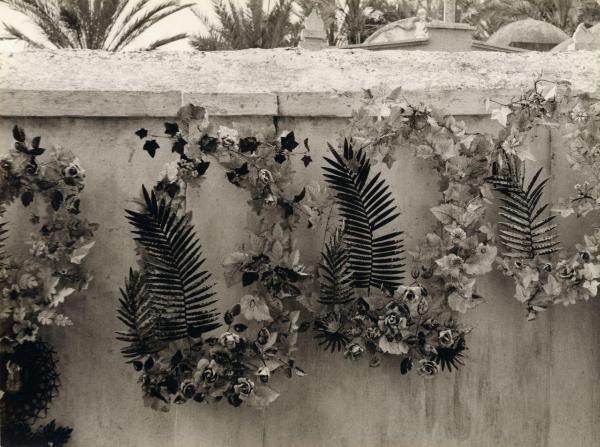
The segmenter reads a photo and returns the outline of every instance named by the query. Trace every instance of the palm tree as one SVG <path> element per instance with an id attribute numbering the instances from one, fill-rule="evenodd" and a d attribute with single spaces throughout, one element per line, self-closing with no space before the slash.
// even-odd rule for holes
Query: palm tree
<path id="1" fill-rule="evenodd" d="M 504 25 L 521 19 L 530 18 L 551 23 L 569 34 L 573 33 L 578 24 L 584 22 L 589 25 L 597 22 L 600 17 L 600 7 L 595 0 L 495 0 L 487 1 L 459 0 L 459 4 L 469 4 L 477 11 L 468 18 L 469 22 L 478 27 L 481 37 L 488 37 L 499 28 Z"/>
<path id="2" fill-rule="evenodd" d="M 41 43 L 11 24 L 1 22 L 9 36 L 1 39 L 14 39 L 26 42 L 30 46 L 36 48 L 52 48 L 100 49 L 111 51 L 121 51 L 145 31 L 165 18 L 181 10 L 191 7 L 194 3 L 182 3 L 182 0 L 164 0 L 150 4 L 150 0 L 0 0 L 0 3 L 26 15 L 38 26 L 47 40 L 47 43 Z M 186 33 L 180 33 L 152 42 L 145 49 L 150 50 L 188 37 Z"/>
<path id="3" fill-rule="evenodd" d="M 200 19 L 204 21 L 208 29 L 208 36 L 197 35 L 191 41 L 192 46 L 201 51 L 232 50 L 251 48 L 271 48 L 297 46 L 302 28 L 301 20 L 296 20 L 297 13 L 294 11 L 294 0 L 278 0 L 272 8 L 263 9 L 263 0 L 249 0 L 246 8 L 236 6 L 232 0 L 212 0 L 218 24 L 214 25 L 204 16 L 193 10 Z"/>

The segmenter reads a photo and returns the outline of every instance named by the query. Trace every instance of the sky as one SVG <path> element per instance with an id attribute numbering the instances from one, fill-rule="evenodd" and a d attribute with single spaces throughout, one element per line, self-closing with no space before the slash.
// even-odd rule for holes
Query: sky
<path id="1" fill-rule="evenodd" d="M 162 37 L 183 32 L 195 34 L 204 32 L 206 28 L 200 19 L 191 10 L 183 10 L 163 20 L 138 38 L 128 49 L 134 49 L 149 43 Z M 35 36 L 37 40 L 42 40 L 39 32 L 37 32 L 36 26 L 24 15 L 14 11 L 4 5 L 0 5 L 0 22 L 7 22 L 21 30 L 26 31 L 28 35 Z M 211 20 L 212 14 L 212 0 L 186 0 L 197 4 L 194 7 L 197 11 L 206 16 Z M 0 40 L 0 51 L 15 51 L 24 49 L 24 43 L 11 40 Z M 187 41 L 179 41 L 162 48 L 166 50 L 187 50 L 191 49 Z M 243 4 L 246 0 L 233 0 L 238 4 Z M 0 25 L 0 35 L 5 35 L 2 29 Z M 266 5 L 269 0 L 265 0 Z"/>

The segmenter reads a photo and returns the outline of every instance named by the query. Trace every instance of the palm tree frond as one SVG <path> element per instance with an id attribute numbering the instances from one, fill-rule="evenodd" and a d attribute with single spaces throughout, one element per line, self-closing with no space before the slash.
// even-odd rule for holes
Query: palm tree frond
<path id="1" fill-rule="evenodd" d="M 343 152 L 340 156 L 330 144 L 329 147 L 333 158 L 324 157 L 329 166 L 323 167 L 325 180 L 337 194 L 338 209 L 345 222 L 344 238 L 349 250 L 349 265 L 352 272 L 355 288 L 383 288 L 394 290 L 401 284 L 404 272 L 402 240 L 400 231 L 378 235 L 378 231 L 396 219 L 400 214 L 396 209 L 389 186 L 379 173 L 370 178 L 371 168 L 370 161 L 362 149 L 355 153 L 350 143 L 345 140 Z"/>
<path id="2" fill-rule="evenodd" d="M 505 219 L 500 223 L 499 238 L 504 246 L 510 250 L 503 255 L 516 258 L 533 258 L 537 256 L 550 254 L 558 251 L 560 242 L 554 230 L 558 226 L 552 223 L 555 216 L 542 217 L 549 204 L 539 205 L 545 186 L 550 179 L 540 180 L 542 168 L 537 171 L 526 186 L 524 163 L 514 155 L 503 153 L 501 161 L 504 166 L 500 173 L 496 167 L 490 176 L 486 180 L 502 195 L 499 215 Z"/>
<path id="3" fill-rule="evenodd" d="M 326 244 L 319 270 L 321 278 L 319 301 L 324 304 L 346 304 L 354 300 L 353 283 L 352 274 L 348 267 L 348 260 L 349 258 L 344 241 L 344 233 L 342 227 L 336 229 L 335 233 L 331 237 L 329 243 Z"/>
<path id="4" fill-rule="evenodd" d="M 165 200 L 158 201 L 154 192 L 149 193 L 144 186 L 143 191 L 145 209 L 141 212 L 126 209 L 127 217 L 134 229 L 135 239 L 144 250 L 145 278 L 146 289 L 151 296 L 153 308 L 158 312 L 157 331 L 160 339 L 170 341 L 188 337 L 197 337 L 220 326 L 218 311 L 211 306 L 217 301 L 211 298 L 216 294 L 211 290 L 214 284 L 207 284 L 211 274 L 201 269 L 205 260 L 202 256 L 200 244 L 190 223 L 191 213 L 179 216 Z"/>

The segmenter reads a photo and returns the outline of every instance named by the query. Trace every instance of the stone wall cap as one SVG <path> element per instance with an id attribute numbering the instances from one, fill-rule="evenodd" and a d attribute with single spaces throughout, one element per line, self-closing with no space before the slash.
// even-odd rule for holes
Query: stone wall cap
<path id="1" fill-rule="evenodd" d="M 404 91 L 435 97 L 436 92 L 450 91 L 483 94 L 487 92 L 520 90 L 530 87 L 535 76 L 542 72 L 545 78 L 570 81 L 575 92 L 584 92 L 595 96 L 599 94 L 600 72 L 600 51 L 580 51 L 565 53 L 519 53 L 471 52 L 457 53 L 391 50 L 381 51 L 328 49 L 320 51 L 305 51 L 294 47 L 271 50 L 258 49 L 223 52 L 124 52 L 114 53 L 84 50 L 43 50 L 14 53 L 0 53 L 0 115 L 15 115 L 18 111 L 21 91 L 31 102 L 38 91 L 59 103 L 46 106 L 42 100 L 37 105 L 43 113 L 44 106 L 52 108 L 52 113 L 58 113 L 61 106 L 79 107 L 64 115 L 78 116 L 91 108 L 77 105 L 87 91 L 92 104 L 99 92 L 142 92 L 146 95 L 161 95 L 167 92 L 179 92 L 181 101 L 188 95 L 210 95 L 216 106 L 218 99 L 214 95 L 229 94 L 227 106 L 220 109 L 227 114 L 236 115 L 235 103 L 237 94 L 246 105 L 240 113 L 272 114 L 277 108 L 277 98 L 284 93 L 300 94 L 358 92 L 383 84 L 393 88 L 401 85 Z M 104 102 L 94 104 L 98 109 L 93 116 L 105 116 L 102 108 L 118 110 L 118 96 L 112 93 L 103 96 Z M 61 92 L 68 92 L 69 103 L 61 104 Z M 131 94 L 128 98 L 130 108 L 135 107 L 135 98 Z M 153 113 L 148 109 L 138 114 L 143 116 Z M 158 96 L 148 103 L 155 107 Z M 34 111 L 30 103 L 27 116 Z"/>

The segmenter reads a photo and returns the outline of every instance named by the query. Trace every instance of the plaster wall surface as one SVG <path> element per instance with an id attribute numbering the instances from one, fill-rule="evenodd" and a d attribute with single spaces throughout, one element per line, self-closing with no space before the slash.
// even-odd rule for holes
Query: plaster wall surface
<path id="1" fill-rule="evenodd" d="M 72 327 L 48 332 L 59 354 L 63 388 L 51 408 L 51 417 L 74 427 L 72 446 L 185 447 L 265 446 L 432 447 L 490 447 L 503 446 L 592 447 L 600 444 L 600 303 L 596 301 L 547 310 L 535 322 L 526 322 L 524 308 L 513 298 L 512 283 L 494 271 L 478 284 L 486 302 L 461 319 L 473 325 L 466 366 L 458 372 L 426 381 L 416 375 L 401 376 L 398 363 L 387 359 L 377 368 L 318 351 L 308 333 L 300 336 L 298 362 L 309 374 L 303 378 L 275 380 L 281 397 L 266 410 L 192 404 L 173 407 L 170 413 L 158 413 L 144 406 L 134 370 L 123 362 L 113 333 L 120 328 L 115 314 L 119 289 L 129 266 L 135 262 L 134 247 L 123 211 L 138 194 L 142 184 L 151 185 L 172 155 L 161 148 L 154 159 L 147 156 L 133 132 L 141 127 L 161 131 L 163 121 L 173 118 L 179 106 L 189 102 L 207 106 L 214 122 L 267 132 L 295 129 L 298 140 L 309 138 L 315 162 L 307 169 L 297 165 L 298 177 L 318 179 L 326 142 L 334 142 L 346 132 L 349 113 L 379 83 L 402 87 L 411 100 L 427 103 L 465 119 L 470 130 L 498 130 L 482 104 L 485 97 L 505 98 L 530 85 L 535 74 L 543 70 L 545 78 L 570 80 L 576 92 L 598 96 L 600 53 L 536 54 L 326 51 L 312 53 L 282 50 L 229 53 L 156 53 L 32 52 L 0 55 L 0 154 L 12 144 L 11 129 L 16 122 L 48 144 L 58 144 L 75 152 L 87 171 L 81 212 L 101 225 L 86 265 L 96 278 L 87 293 L 69 297 L 65 310 L 76 324 Z M 188 191 L 188 202 L 225 310 L 244 292 L 225 288 L 221 260 L 245 239 L 246 197 L 227 182 L 222 171 L 215 163 L 201 189 Z M 410 249 L 436 224 L 429 210 L 439 199 L 437 178 L 428 165 L 405 152 L 391 170 L 381 168 L 392 184 L 402 214 L 398 226 L 406 232 L 405 246 Z M 566 165 L 565 146 L 558 135 L 542 128 L 532 141 L 535 155 L 552 177 L 547 200 L 569 195 L 577 178 Z M 594 222 L 569 219 L 560 222 L 565 247 L 573 246 Z M 300 236 L 309 263 L 316 261 L 323 235 L 321 228 Z M 8 228 L 20 237 L 26 237 L 15 219 Z M 16 206 L 10 215 L 26 217 Z"/>

